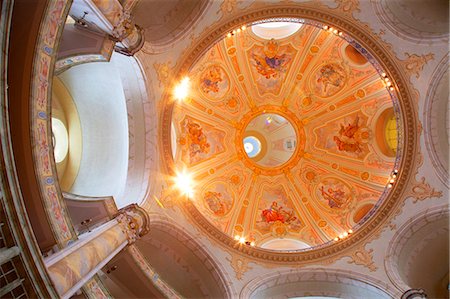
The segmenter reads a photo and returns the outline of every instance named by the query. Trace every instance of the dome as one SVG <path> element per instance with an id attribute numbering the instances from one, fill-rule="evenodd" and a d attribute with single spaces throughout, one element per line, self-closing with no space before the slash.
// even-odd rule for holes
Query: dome
<path id="1" fill-rule="evenodd" d="M 188 197 L 195 209 L 215 228 L 237 241 L 272 250 L 308 250 L 346 238 L 374 214 L 387 194 L 396 175 L 396 155 L 398 144 L 397 118 L 392 84 L 370 53 L 345 33 L 316 22 L 304 20 L 292 20 L 294 24 L 303 23 L 288 35 L 270 36 L 255 34 L 265 28 L 272 30 L 279 24 L 264 23 L 255 28 L 251 25 L 240 27 L 212 46 L 191 65 L 186 75 L 191 83 L 185 99 L 176 101 L 171 116 L 174 169 L 185 169 L 193 178 L 194 192 Z M 273 247 L 266 244 L 282 244 Z"/>

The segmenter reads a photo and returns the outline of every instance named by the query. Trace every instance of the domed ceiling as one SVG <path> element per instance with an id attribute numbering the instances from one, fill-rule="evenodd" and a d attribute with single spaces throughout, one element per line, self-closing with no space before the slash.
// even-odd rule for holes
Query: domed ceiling
<path id="1" fill-rule="evenodd" d="M 369 54 L 357 45 L 352 46 L 338 33 L 322 27 L 305 24 L 289 31 L 287 27 L 267 26 L 262 26 L 239 29 L 212 47 L 191 68 L 189 74 L 191 89 L 187 99 L 176 103 L 172 115 L 172 134 L 175 169 L 186 168 L 195 181 L 195 190 L 190 200 L 209 222 L 231 237 L 267 249 L 292 250 L 316 247 L 340 237 L 344 238 L 366 219 L 386 191 L 393 172 L 397 143 L 397 128 L 392 101 L 382 74 L 368 60 Z"/>

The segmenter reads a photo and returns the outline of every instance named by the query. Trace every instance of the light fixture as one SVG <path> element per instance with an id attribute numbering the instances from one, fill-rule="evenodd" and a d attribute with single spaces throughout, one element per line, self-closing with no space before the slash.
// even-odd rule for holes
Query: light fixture
<path id="1" fill-rule="evenodd" d="M 175 185 L 180 192 L 188 196 L 188 198 L 192 195 L 193 191 L 193 182 L 191 174 L 186 171 L 184 168 L 182 172 L 178 172 L 175 178 L 174 179 Z"/>
<path id="2" fill-rule="evenodd" d="M 242 26 L 227 33 L 226 37 L 229 38 L 246 30 L 247 28 L 247 26 L 246 25 L 242 25 Z"/>
<path id="3" fill-rule="evenodd" d="M 174 98 L 180 101 L 184 100 L 188 96 L 190 88 L 190 81 L 189 77 L 184 77 L 180 82 L 179 84 L 175 86 L 173 93 Z"/>

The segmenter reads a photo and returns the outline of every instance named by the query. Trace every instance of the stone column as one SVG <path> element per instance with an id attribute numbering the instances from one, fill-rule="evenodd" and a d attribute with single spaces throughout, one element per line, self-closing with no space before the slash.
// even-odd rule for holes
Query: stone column
<path id="1" fill-rule="evenodd" d="M 63 298 L 69 298 L 90 279 L 109 261 L 124 248 L 128 245 L 134 243 L 136 239 L 148 232 L 149 221 L 148 214 L 141 208 L 134 204 L 121 209 L 114 219 L 104 224 L 88 233 L 81 235 L 79 239 L 72 244 L 51 256 L 45 259 L 45 264 L 49 274 L 59 295 Z"/>
<path id="2" fill-rule="evenodd" d="M 144 43 L 144 37 L 142 29 L 134 23 L 131 13 L 131 9 L 135 5 L 135 1 L 129 0 L 123 3 L 126 5 L 124 6 L 117 0 L 92 0 L 93 2 L 106 19 L 113 25 L 112 34 L 111 34 L 115 42 L 119 43 L 115 48 L 116 51 L 129 56 L 133 55 L 143 47 Z"/>

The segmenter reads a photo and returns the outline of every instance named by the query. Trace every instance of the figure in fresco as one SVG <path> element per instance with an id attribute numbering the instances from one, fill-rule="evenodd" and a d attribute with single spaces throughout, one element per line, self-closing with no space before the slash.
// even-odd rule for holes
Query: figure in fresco
<path id="1" fill-rule="evenodd" d="M 324 186 L 322 186 L 321 189 L 321 194 L 323 198 L 327 201 L 329 207 L 332 208 L 340 208 L 345 202 L 346 201 L 345 192 L 338 188 L 334 189 L 333 190 L 330 186 L 326 192 Z"/>
<path id="2" fill-rule="evenodd" d="M 340 66 L 336 64 L 327 64 L 322 66 L 316 76 L 316 81 L 318 85 L 321 96 L 327 97 L 331 96 L 338 92 L 344 86 L 346 75 L 344 69 Z"/>
<path id="3" fill-rule="evenodd" d="M 263 220 L 267 223 L 270 223 L 278 221 L 288 224 L 296 220 L 297 218 L 293 215 L 293 211 L 285 211 L 282 206 L 278 206 L 278 203 L 275 201 L 273 201 L 270 207 L 271 208 L 265 209 L 262 211 L 262 216 Z"/>
<path id="4" fill-rule="evenodd" d="M 39 123 L 38 126 L 38 142 L 37 142 L 39 149 L 39 153 L 41 164 L 43 168 L 42 170 L 45 174 L 50 172 L 50 163 L 48 155 L 49 149 L 46 138 L 47 136 L 45 128 L 43 123 Z"/>
<path id="5" fill-rule="evenodd" d="M 210 149 L 210 145 L 207 141 L 206 135 L 203 132 L 203 130 L 201 126 L 197 123 L 190 121 L 188 121 L 186 127 L 187 125 L 187 131 L 190 142 L 190 148 L 189 146 L 190 156 L 191 160 L 197 155 L 201 153 L 208 153 Z"/>
<path id="6" fill-rule="evenodd" d="M 215 93 L 219 92 L 219 83 L 223 81 L 223 80 L 220 67 L 216 66 L 210 66 L 205 72 L 202 77 L 200 81 L 200 86 L 203 92 L 206 93 L 212 92 Z"/>
<path id="7" fill-rule="evenodd" d="M 254 53 L 252 55 L 255 65 L 257 72 L 266 78 L 266 79 L 275 78 L 279 75 L 280 72 L 284 72 L 286 66 L 290 59 L 286 54 L 279 55 L 279 45 L 273 39 L 265 45 L 264 50 L 264 56 L 260 56 Z"/>
<path id="8" fill-rule="evenodd" d="M 341 140 L 338 136 L 334 136 L 333 139 L 335 142 L 339 151 L 343 151 L 351 153 L 361 153 L 362 151 L 362 149 L 360 144 L 357 140 L 355 143 L 351 143 Z"/>
<path id="9" fill-rule="evenodd" d="M 222 193 L 218 192 L 207 191 L 204 196 L 204 199 L 210 208 L 216 216 L 223 216 L 227 213 L 227 208 L 224 202 L 222 197 Z"/>
<path id="10" fill-rule="evenodd" d="M 361 153 L 362 151 L 361 143 L 356 139 L 356 134 L 360 129 L 359 121 L 359 117 L 357 114 L 353 122 L 346 125 L 340 124 L 339 136 L 334 136 L 333 139 L 335 142 L 339 151 L 343 151 L 353 153 Z"/>

